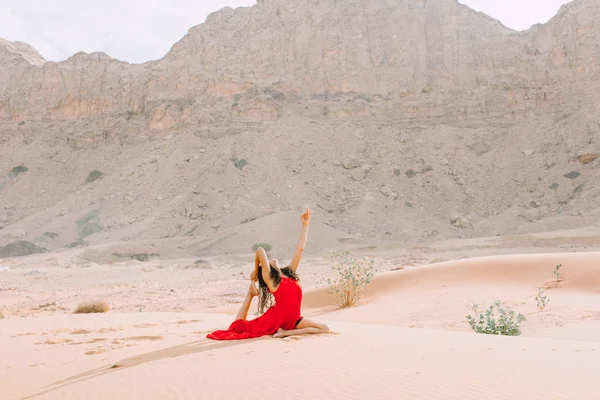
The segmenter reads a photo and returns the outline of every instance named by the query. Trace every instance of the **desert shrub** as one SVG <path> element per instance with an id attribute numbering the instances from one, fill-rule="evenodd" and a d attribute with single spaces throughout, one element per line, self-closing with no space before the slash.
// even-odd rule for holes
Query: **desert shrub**
<path id="1" fill-rule="evenodd" d="M 374 273 L 374 259 L 358 258 L 348 250 L 338 252 L 334 252 L 331 257 L 333 262 L 332 269 L 335 276 L 332 278 L 323 279 L 322 283 L 326 284 L 328 288 L 328 292 L 336 297 L 340 307 L 349 307 L 354 305 L 361 298 L 364 287 L 370 283 Z"/>
<path id="2" fill-rule="evenodd" d="M 27 172 L 28 170 L 28 168 L 22 165 L 19 165 L 21 166 L 14 167 L 9 174 L 10 179 L 11 178 L 14 178 L 23 173 Z"/>
<path id="3" fill-rule="evenodd" d="M 90 183 L 95 181 L 102 177 L 104 174 L 104 173 L 98 170 L 95 170 L 91 171 L 86 179 L 86 183 Z"/>
<path id="4" fill-rule="evenodd" d="M 74 312 L 76 314 L 104 313 L 108 312 L 110 308 L 106 302 L 102 301 L 95 301 L 91 302 L 83 303 L 78 306 Z"/>
<path id="5" fill-rule="evenodd" d="M 557 264 L 553 272 L 557 283 L 562 281 L 562 274 L 560 271 L 562 264 Z"/>
<path id="6" fill-rule="evenodd" d="M 272 247 L 270 244 L 266 243 L 257 243 L 252 246 L 252 250 L 255 252 L 260 247 L 262 247 L 265 251 L 267 254 L 270 250 L 271 252 Z"/>
<path id="7" fill-rule="evenodd" d="M 239 103 L 239 98 L 240 100 L 241 96 L 240 94 L 237 94 L 234 96 L 234 100 L 232 106 L 233 108 L 237 107 Z"/>
<path id="8" fill-rule="evenodd" d="M 504 308 L 500 301 L 496 301 L 486 309 L 483 313 L 479 312 L 478 305 L 473 305 L 472 308 L 474 315 L 469 315 L 465 318 L 473 330 L 478 333 L 495 335 L 516 336 L 521 335 L 521 323 L 526 319 L 521 313 L 517 314 L 512 310 Z"/>
<path id="9" fill-rule="evenodd" d="M 550 301 L 547 296 L 544 295 L 542 289 L 538 287 L 538 294 L 535 298 L 537 304 L 537 308 L 541 311 L 543 311 L 549 302 Z"/>
<path id="10" fill-rule="evenodd" d="M 243 159 L 232 158 L 232 160 L 234 163 L 235 167 L 241 171 L 243 170 L 244 166 L 248 165 L 249 163 L 247 160 Z"/>

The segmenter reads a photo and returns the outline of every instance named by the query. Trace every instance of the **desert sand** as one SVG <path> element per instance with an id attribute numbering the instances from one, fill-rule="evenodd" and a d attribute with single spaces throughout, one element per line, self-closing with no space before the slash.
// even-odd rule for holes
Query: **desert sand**
<path id="1" fill-rule="evenodd" d="M 1 272 L 0 304 L 7 304 L 6 318 L 0 321 L 0 369 L 2 377 L 2 399 L 205 399 L 228 398 L 297 399 L 357 398 L 412 399 L 597 399 L 596 366 L 600 351 L 600 246 L 590 243 L 590 230 L 548 233 L 534 237 L 486 238 L 438 242 L 417 249 L 388 245 L 353 250 L 358 254 L 372 254 L 379 271 L 356 306 L 342 310 L 317 280 L 329 273 L 328 258 L 307 255 L 300 268 L 305 289 L 303 315 L 329 323 L 332 334 L 276 339 L 269 337 L 246 341 L 218 342 L 204 338 L 211 330 L 224 328 L 230 323 L 244 294 L 251 263 L 241 257 L 237 264 L 213 261 L 211 270 L 181 268 L 190 261 L 123 263 L 119 265 L 97 265 L 86 268 L 49 267 L 30 275 L 37 256 L 3 261 L 10 270 Z M 526 316 L 520 337 L 483 335 L 472 332 L 465 320 L 472 303 L 487 304 L 497 300 Z M 107 314 L 77 315 L 70 313 L 80 301 L 103 298 L 113 306 Z M 537 309 L 534 298 L 540 286 L 550 301 L 544 312 Z M 51 255 L 60 264 L 77 258 L 77 251 Z M 557 283 L 552 270 L 560 262 L 563 279 Z M 522 247 L 507 244 L 522 242 Z"/>

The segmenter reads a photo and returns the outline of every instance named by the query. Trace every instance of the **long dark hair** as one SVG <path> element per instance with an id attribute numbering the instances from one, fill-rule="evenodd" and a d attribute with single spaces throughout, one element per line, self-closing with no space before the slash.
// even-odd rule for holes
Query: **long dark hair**
<path id="1" fill-rule="evenodd" d="M 258 273 L 259 292 L 258 299 L 258 313 L 262 314 L 273 305 L 273 296 L 262 276 L 262 266 L 259 264 Z M 298 275 L 288 266 L 280 270 L 275 268 L 270 268 L 270 277 L 277 288 L 281 282 L 282 275 L 297 282 L 299 281 Z"/>

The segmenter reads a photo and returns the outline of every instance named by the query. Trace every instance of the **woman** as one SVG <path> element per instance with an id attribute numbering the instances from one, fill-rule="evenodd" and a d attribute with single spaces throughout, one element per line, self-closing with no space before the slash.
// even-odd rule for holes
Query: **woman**
<path id="1" fill-rule="evenodd" d="M 301 314 L 302 290 L 299 284 L 299 279 L 296 273 L 305 246 L 311 214 L 308 208 L 301 218 L 303 228 L 291 264 L 287 267 L 281 269 L 276 259 L 269 260 L 264 249 L 260 247 L 256 250 L 254 270 L 250 277 L 251 281 L 247 295 L 234 321 L 227 330 L 221 330 L 208 334 L 208 338 L 216 340 L 236 340 L 261 337 L 267 335 L 272 335 L 277 338 L 283 338 L 289 336 L 307 334 L 329 333 L 329 328 L 324 324 L 303 318 Z M 252 301 L 255 296 L 259 296 L 259 314 L 267 308 L 266 312 L 254 320 L 247 320 L 247 315 Z M 254 285 L 257 280 L 259 284 L 259 289 Z M 276 301 L 272 306 L 272 295 Z"/>

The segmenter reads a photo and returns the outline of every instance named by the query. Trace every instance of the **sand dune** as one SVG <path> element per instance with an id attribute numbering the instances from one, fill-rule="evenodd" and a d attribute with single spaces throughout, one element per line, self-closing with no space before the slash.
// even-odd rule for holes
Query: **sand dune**
<path id="1" fill-rule="evenodd" d="M 12 318 L 2 321 L 3 330 L 0 336 L 0 370 L 3 376 L 2 399 L 86 399 L 97 398 L 126 399 L 204 399 L 227 398 L 286 399 L 326 398 L 431 399 L 598 399 L 594 367 L 598 360 L 600 329 L 600 253 L 553 253 L 464 259 L 376 275 L 359 306 L 343 310 L 335 309 L 332 297 L 322 289 L 306 291 L 304 315 L 328 322 L 335 333 L 329 335 L 280 340 L 269 338 L 237 342 L 216 342 L 205 339 L 206 331 L 227 326 L 237 306 L 233 305 L 206 313 L 184 314 L 137 313 L 76 316 Z M 464 319 L 472 303 L 489 303 L 499 299 L 526 316 L 521 337 L 479 335 L 471 332 Z M 551 301 L 544 312 L 537 310 L 534 298 L 540 286 Z M 562 263 L 563 280 L 557 283 L 552 272 L 557 263 Z"/>
<path id="2" fill-rule="evenodd" d="M 365 294 L 364 304 L 359 307 L 328 314 L 327 318 L 335 320 L 464 331 L 471 330 L 463 320 L 473 304 L 490 304 L 498 299 L 528 318 L 523 330 L 523 336 L 566 338 L 577 340 L 596 340 L 600 335 L 600 286 L 600 253 L 590 253 L 510 255 L 467 259 L 408 269 L 403 271 L 383 273 L 375 277 Z M 323 289 L 305 294 L 306 307 L 327 307 L 332 299 Z M 535 298 L 540 287 L 551 301 L 543 313 L 537 310 Z M 555 266 L 561 262 L 562 281 L 557 285 L 553 271 Z"/>
<path id="3" fill-rule="evenodd" d="M 127 398 L 132 399 L 206 399 L 229 398 L 278 399 L 334 398 L 353 399 L 375 398 L 382 399 L 507 399 L 517 398 L 538 399 L 596 399 L 597 393 L 592 387 L 596 375 L 593 367 L 600 351 L 596 343 L 521 338 L 487 337 L 470 334 L 346 323 L 340 323 L 335 326 L 344 333 L 323 337 L 314 337 L 285 341 L 270 339 L 225 344 L 202 340 L 187 346 L 184 351 L 176 347 L 157 354 L 122 361 L 124 365 L 120 368 L 95 370 L 92 374 L 76 376 L 49 388 L 47 392 L 34 398 L 43 399 Z"/>

